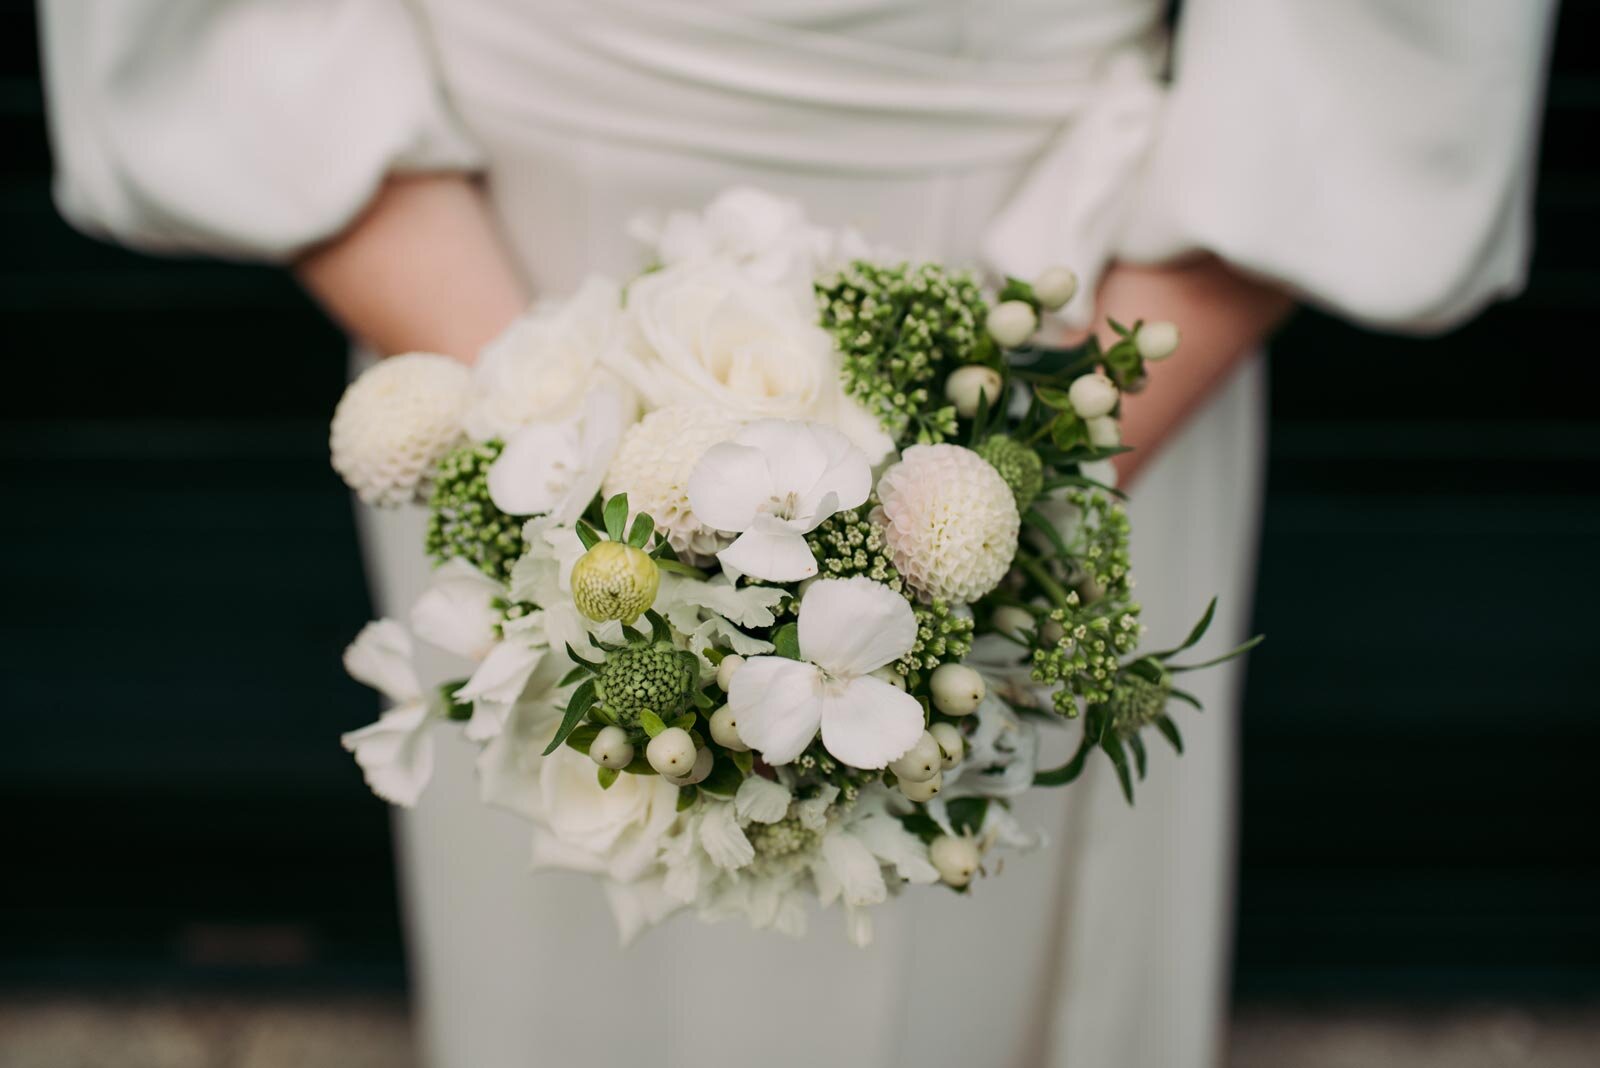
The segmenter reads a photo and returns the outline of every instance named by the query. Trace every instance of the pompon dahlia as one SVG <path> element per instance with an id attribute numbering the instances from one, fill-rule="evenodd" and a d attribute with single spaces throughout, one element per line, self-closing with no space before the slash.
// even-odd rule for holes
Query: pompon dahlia
<path id="1" fill-rule="evenodd" d="M 412 353 L 387 358 L 358 377 L 345 391 L 333 416 L 330 440 L 333 467 L 364 502 L 381 507 L 395 507 L 413 501 L 435 465 L 462 440 L 461 418 L 472 398 L 472 378 L 466 366 L 446 356 Z"/>
<path id="2" fill-rule="evenodd" d="M 735 436 L 741 425 L 712 407 L 668 406 L 650 413 L 626 432 L 608 471 L 603 488 L 605 499 L 626 492 L 632 512 L 649 514 L 675 550 L 692 563 L 705 563 L 732 540 L 703 525 L 694 514 L 686 493 L 690 476 L 705 450 Z"/>
<path id="3" fill-rule="evenodd" d="M 881 478 L 878 487 L 885 538 L 897 569 L 922 599 L 970 603 L 992 590 L 1008 571 L 1017 547 L 1020 521 L 1014 493 L 994 467 L 972 450 L 949 444 L 912 446 Z"/>

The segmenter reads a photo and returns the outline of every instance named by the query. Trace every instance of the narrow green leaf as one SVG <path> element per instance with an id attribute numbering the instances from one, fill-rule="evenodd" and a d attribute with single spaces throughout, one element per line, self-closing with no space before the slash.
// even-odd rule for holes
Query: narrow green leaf
<path id="1" fill-rule="evenodd" d="M 1231 651 L 1214 658 L 1197 664 L 1183 665 L 1166 665 L 1169 672 L 1176 673 L 1197 670 L 1218 665 L 1240 656 L 1252 649 L 1265 640 L 1265 634 L 1254 636 Z"/>
<path id="2" fill-rule="evenodd" d="M 1059 556 L 1070 559 L 1071 553 L 1059 531 L 1044 515 L 1035 508 L 1029 508 L 1022 518 L 1027 525 L 1043 533 L 1051 543 Z"/>
<path id="3" fill-rule="evenodd" d="M 1142 781 L 1147 775 L 1147 754 L 1142 739 L 1136 734 L 1128 736 L 1127 745 L 1133 754 L 1135 767 L 1138 777 Z"/>
<path id="4" fill-rule="evenodd" d="M 659 773 L 650 765 L 646 756 L 642 752 L 622 770 L 632 775 L 655 775 Z"/>
<path id="5" fill-rule="evenodd" d="M 728 760 L 716 759 L 711 772 L 699 785 L 701 790 L 713 796 L 725 798 L 733 797 L 744 780 L 744 776 L 736 765 Z"/>
<path id="6" fill-rule="evenodd" d="M 709 711 L 715 707 L 715 701 L 702 690 L 695 690 L 692 695 L 692 700 L 698 710 Z"/>
<path id="7" fill-rule="evenodd" d="M 574 664 L 574 672 L 582 671 L 593 674 L 598 672 L 598 666 L 579 654 L 570 643 L 566 643 L 565 648 L 569 658 Z"/>
<path id="8" fill-rule="evenodd" d="M 946 804 L 946 810 L 951 827 L 959 834 L 976 834 L 982 827 L 987 811 L 989 799 L 981 797 L 964 797 L 951 800 Z"/>
<path id="9" fill-rule="evenodd" d="M 602 789 L 609 789 L 615 782 L 619 775 L 619 769 L 608 767 L 597 767 L 597 781 Z"/>
<path id="10" fill-rule="evenodd" d="M 1120 786 L 1128 803 L 1133 805 L 1133 783 L 1127 757 L 1121 742 L 1114 733 L 1109 733 L 1100 741 L 1100 747 L 1112 761 L 1115 768 Z"/>
<path id="11" fill-rule="evenodd" d="M 639 719 L 640 725 L 649 737 L 653 739 L 667 729 L 667 725 L 658 714 L 651 710 L 647 709 L 641 712 Z"/>
<path id="12" fill-rule="evenodd" d="M 466 685 L 467 680 L 463 679 L 444 682 L 437 687 L 447 718 L 453 721 L 465 721 L 471 719 L 473 709 L 470 703 L 461 701 L 455 697 L 455 693 Z"/>
<path id="13" fill-rule="evenodd" d="M 1210 601 L 1201 618 L 1192 628 L 1185 640 L 1179 646 L 1149 655 L 1162 660 L 1193 647 L 1202 639 L 1212 623 L 1215 615 L 1218 599 L 1214 596 Z"/>
<path id="14" fill-rule="evenodd" d="M 657 612 L 652 609 L 646 612 L 646 618 L 650 624 L 652 640 L 658 642 L 672 642 L 672 630 L 663 617 Z"/>
<path id="15" fill-rule="evenodd" d="M 1058 768 L 1036 773 L 1033 781 L 1034 785 L 1047 787 L 1067 785 L 1075 780 L 1083 770 L 1093 745 L 1086 731 L 1085 735 L 1074 755 L 1068 763 Z"/>
<path id="16" fill-rule="evenodd" d="M 1204 711 L 1203 705 L 1199 698 L 1189 692 L 1172 687 L 1169 691 L 1169 697 L 1180 701 L 1190 705 L 1198 711 Z"/>
<path id="17" fill-rule="evenodd" d="M 594 740 L 602 728 L 599 724 L 585 723 L 575 728 L 564 741 L 567 746 L 587 756 Z"/>
<path id="18" fill-rule="evenodd" d="M 734 764 L 745 777 L 749 777 L 753 772 L 754 757 L 751 751 L 732 752 L 732 760 Z"/>
<path id="19" fill-rule="evenodd" d="M 692 731 L 695 727 L 698 718 L 696 714 L 692 712 L 687 712 L 675 718 L 668 726 L 675 727 L 688 731 Z"/>
<path id="20" fill-rule="evenodd" d="M 1175 723 L 1170 717 L 1163 713 L 1154 720 L 1157 729 L 1162 734 L 1177 753 L 1183 754 L 1183 744 L 1181 734 Z"/>
<path id="21" fill-rule="evenodd" d="M 664 556 L 656 559 L 657 566 L 662 572 L 682 575 L 688 577 L 703 580 L 709 577 L 708 572 L 690 565 L 684 564 L 674 559 L 669 559 Z M 660 544 L 667 544 L 665 541 Z"/>
<path id="22" fill-rule="evenodd" d="M 593 668 L 585 662 L 583 665 L 574 667 L 558 682 L 558 688 L 564 688 L 580 681 L 593 673 Z"/>
<path id="23" fill-rule="evenodd" d="M 548 755 L 556 750 L 576 728 L 595 700 L 594 680 L 588 680 L 578 687 L 571 696 L 561 723 L 555 735 L 543 753 Z"/>
<path id="24" fill-rule="evenodd" d="M 942 829 L 923 809 L 915 808 L 908 813 L 898 818 L 906 830 L 915 835 L 926 844 L 930 843 L 944 834 Z"/>
<path id="25" fill-rule="evenodd" d="M 585 549 L 591 549 L 602 540 L 597 531 L 584 519 L 579 519 L 575 524 L 575 530 Z"/>
<path id="26" fill-rule="evenodd" d="M 694 805 L 698 798 L 698 789 L 694 786 L 680 787 L 676 803 L 676 811 L 682 812 Z"/>
<path id="27" fill-rule="evenodd" d="M 655 529 L 655 523 L 653 517 L 647 513 L 641 513 L 634 521 L 628 534 L 628 544 L 633 547 L 642 549 L 649 541 Z"/>
<path id="28" fill-rule="evenodd" d="M 795 660 L 802 659 L 798 643 L 798 628 L 796 622 L 790 622 L 783 625 L 774 631 L 771 639 L 774 646 L 775 655 Z"/>
<path id="29" fill-rule="evenodd" d="M 1034 394 L 1042 403 L 1055 410 L 1066 412 L 1074 410 L 1067 390 L 1040 385 L 1035 387 Z"/>
<path id="30" fill-rule="evenodd" d="M 626 493 L 619 493 L 605 503 L 603 513 L 605 528 L 610 539 L 614 541 L 623 541 L 628 517 L 628 501 Z"/>

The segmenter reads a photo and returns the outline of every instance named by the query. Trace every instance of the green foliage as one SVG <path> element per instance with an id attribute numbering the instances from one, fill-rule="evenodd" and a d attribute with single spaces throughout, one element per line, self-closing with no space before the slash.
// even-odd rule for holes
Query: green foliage
<path id="1" fill-rule="evenodd" d="M 439 564 L 450 558 L 463 558 L 496 581 L 508 582 L 513 564 L 527 550 L 522 535 L 523 520 L 500 511 L 490 499 L 487 482 L 488 469 L 501 454 L 504 445 L 498 440 L 464 446 L 446 455 L 435 470 L 425 545 L 426 552 Z"/>
<path id="2" fill-rule="evenodd" d="M 974 620 L 965 616 L 955 614 L 947 602 L 938 599 L 930 604 L 913 603 L 913 608 L 917 624 L 917 637 L 910 651 L 896 665 L 897 670 L 907 675 L 919 669 L 930 672 L 942 663 L 959 661 L 971 651 Z"/>
<path id="3" fill-rule="evenodd" d="M 1004 434 L 988 436 L 975 450 L 996 469 L 1013 493 L 1020 513 L 1026 513 L 1041 492 L 1044 482 L 1044 468 L 1039 454 L 1032 448 Z"/>

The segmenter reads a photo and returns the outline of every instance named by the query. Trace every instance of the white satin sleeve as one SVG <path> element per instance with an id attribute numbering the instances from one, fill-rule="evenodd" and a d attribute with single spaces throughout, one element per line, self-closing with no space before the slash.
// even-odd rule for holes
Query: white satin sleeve
<path id="1" fill-rule="evenodd" d="M 1174 80 L 1116 251 L 1125 259 L 1151 263 L 1201 249 L 1285 285 L 1305 301 L 1369 325 L 1420 332 L 1448 328 L 1523 285 L 1529 253 L 1534 159 L 1554 0 L 1186 0 L 1179 25 Z"/>
<path id="2" fill-rule="evenodd" d="M 447 105 L 412 10 L 399 0 L 44 0 L 39 7 L 57 206 L 70 223 L 88 233 L 150 251 L 200 253 L 231 258 L 281 260 L 340 231 L 362 210 L 388 173 L 475 169 L 480 153 Z"/>

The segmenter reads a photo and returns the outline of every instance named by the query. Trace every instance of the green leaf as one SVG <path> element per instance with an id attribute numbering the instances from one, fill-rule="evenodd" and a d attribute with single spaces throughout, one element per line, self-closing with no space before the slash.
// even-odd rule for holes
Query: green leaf
<path id="1" fill-rule="evenodd" d="M 1203 705 L 1199 698 L 1189 692 L 1175 688 L 1171 688 L 1168 695 L 1169 697 L 1183 702 L 1190 705 L 1198 711 L 1204 711 Z"/>
<path id="2" fill-rule="evenodd" d="M 968 437 L 968 445 L 975 448 L 979 444 L 990 412 L 987 390 L 980 390 L 977 407 L 973 418 Z"/>
<path id="3" fill-rule="evenodd" d="M 647 709 L 640 712 L 639 724 L 649 737 L 653 739 L 662 733 L 667 729 L 667 725 L 658 714 L 651 710 Z"/>
<path id="4" fill-rule="evenodd" d="M 734 764 L 745 777 L 749 777 L 753 772 L 754 757 L 751 751 L 732 752 L 732 760 Z"/>
<path id="5" fill-rule="evenodd" d="M 1087 730 L 1076 752 L 1068 763 L 1058 768 L 1035 773 L 1034 785 L 1047 787 L 1067 785 L 1075 780 L 1081 773 L 1086 765 L 1088 755 L 1094 747 Z"/>
<path id="6" fill-rule="evenodd" d="M 788 622 L 778 628 L 773 634 L 771 639 L 774 646 L 775 655 L 794 660 L 802 659 L 798 641 L 798 628 L 796 622 Z"/>
<path id="7" fill-rule="evenodd" d="M 687 712 L 675 718 L 668 726 L 675 727 L 688 731 L 693 730 L 696 724 L 698 718 L 694 712 Z"/>
<path id="8" fill-rule="evenodd" d="M 609 789 L 615 782 L 619 775 L 619 770 L 614 768 L 606 767 L 597 767 L 597 781 L 602 789 Z"/>
<path id="9" fill-rule="evenodd" d="M 580 519 L 575 524 L 575 530 L 585 549 L 591 549 L 602 540 L 599 534 L 586 520 Z"/>
<path id="10" fill-rule="evenodd" d="M 657 566 L 662 572 L 676 574 L 700 580 L 704 580 L 709 577 L 709 573 L 699 568 L 679 562 L 675 559 L 669 559 L 663 556 L 656 559 Z M 667 544 L 664 540 L 661 544 Z"/>
<path id="11" fill-rule="evenodd" d="M 633 547 L 642 549 L 648 542 L 654 532 L 655 524 L 653 517 L 647 513 L 641 513 L 634 521 L 628 535 L 628 544 Z"/>
<path id="12" fill-rule="evenodd" d="M 658 642 L 672 642 L 672 630 L 663 617 L 657 612 L 652 609 L 647 611 L 645 615 L 650 625 L 652 640 Z"/>
<path id="13" fill-rule="evenodd" d="M 1087 428 L 1084 422 L 1071 413 L 1063 412 L 1058 415 L 1052 424 L 1051 433 L 1052 444 L 1059 450 L 1074 450 L 1087 440 Z"/>
<path id="14" fill-rule="evenodd" d="M 593 673 L 593 668 L 585 663 L 581 666 L 575 666 L 558 682 L 558 688 L 564 688 L 574 684 L 587 677 Z"/>
<path id="15" fill-rule="evenodd" d="M 586 723 L 578 726 L 569 734 L 565 741 L 566 745 L 585 755 L 588 754 L 594 740 L 602 728 L 599 724 Z"/>
<path id="16" fill-rule="evenodd" d="M 1218 600 L 1214 595 L 1209 603 L 1202 616 L 1179 646 L 1149 655 L 1162 660 L 1193 647 L 1202 639 L 1213 621 Z"/>
<path id="17" fill-rule="evenodd" d="M 1261 634 L 1251 638 L 1234 649 L 1222 655 L 1200 663 L 1187 665 L 1166 665 L 1169 672 L 1176 673 L 1197 670 L 1218 665 L 1240 656 L 1252 649 L 1265 640 L 1265 635 Z"/>
<path id="18" fill-rule="evenodd" d="M 905 829 L 916 836 L 926 844 L 930 843 L 944 834 L 941 827 L 923 810 L 918 807 L 907 814 L 899 817 L 900 821 Z"/>
<path id="19" fill-rule="evenodd" d="M 603 513 L 605 527 L 608 537 L 614 541 L 623 541 L 628 517 L 628 501 L 626 493 L 619 493 L 605 503 Z"/>
<path id="20" fill-rule="evenodd" d="M 1136 734 L 1128 736 L 1127 745 L 1133 754 L 1135 767 L 1138 777 L 1142 781 L 1147 775 L 1147 754 L 1142 739 Z"/>
<path id="21" fill-rule="evenodd" d="M 548 755 L 555 751 L 577 727 L 595 700 L 595 689 L 593 680 L 588 680 L 578 687 L 571 696 L 561 723 L 555 735 L 542 753 Z"/>
<path id="22" fill-rule="evenodd" d="M 1057 489 L 1073 487 L 1099 490 L 1119 499 L 1126 500 L 1127 494 L 1116 487 L 1080 474 L 1067 474 L 1048 479 L 1041 488 L 1041 493 L 1048 493 Z"/>
<path id="23" fill-rule="evenodd" d="M 574 671 L 585 671 L 592 674 L 598 672 L 598 667 L 589 660 L 581 656 L 570 643 L 566 643 L 565 648 L 569 658 L 574 664 Z"/>
<path id="24" fill-rule="evenodd" d="M 713 796 L 728 798 L 733 797 L 744 780 L 744 776 L 736 765 L 730 761 L 717 759 L 708 777 L 699 784 L 701 790 Z"/>
<path id="25" fill-rule="evenodd" d="M 649 763 L 647 757 L 641 752 L 623 770 L 632 775 L 657 775 L 658 773 Z"/>
<path id="26" fill-rule="evenodd" d="M 1128 803 L 1133 804 L 1133 789 L 1132 778 L 1127 757 L 1122 744 L 1116 734 L 1108 732 L 1101 740 L 1100 747 L 1110 758 L 1115 768 L 1120 786 Z"/>
<path id="27" fill-rule="evenodd" d="M 439 684 L 438 690 L 448 719 L 455 721 L 465 721 L 470 719 L 472 714 L 472 707 L 470 703 L 460 701 L 454 696 L 456 692 L 465 686 L 468 680 L 460 679 Z"/>
<path id="28" fill-rule="evenodd" d="M 951 827 L 959 834 L 976 834 L 982 827 L 987 811 L 989 799 L 980 797 L 964 797 L 951 800 L 946 805 L 946 811 Z"/>
<path id="29" fill-rule="evenodd" d="M 1067 390 L 1039 385 L 1034 388 L 1034 395 L 1045 405 L 1057 411 L 1068 412 L 1074 410 Z"/>
<path id="30" fill-rule="evenodd" d="M 699 792 L 696 786 L 690 786 L 680 787 L 676 803 L 676 811 L 681 812 L 691 807 L 697 801 Z"/>
<path id="31" fill-rule="evenodd" d="M 1177 726 L 1170 717 L 1164 713 L 1155 718 L 1154 723 L 1158 731 L 1162 734 L 1177 753 L 1181 755 L 1183 751 L 1183 744 L 1181 734 Z"/>
<path id="32" fill-rule="evenodd" d="M 715 706 L 715 701 L 702 690 L 696 689 L 692 694 L 692 700 L 697 709 L 705 711 L 711 711 Z"/>
<path id="33" fill-rule="evenodd" d="M 1051 543 L 1059 556 L 1070 559 L 1071 553 L 1059 531 L 1044 515 L 1035 508 L 1029 508 L 1022 518 L 1027 525 L 1043 533 Z"/>

